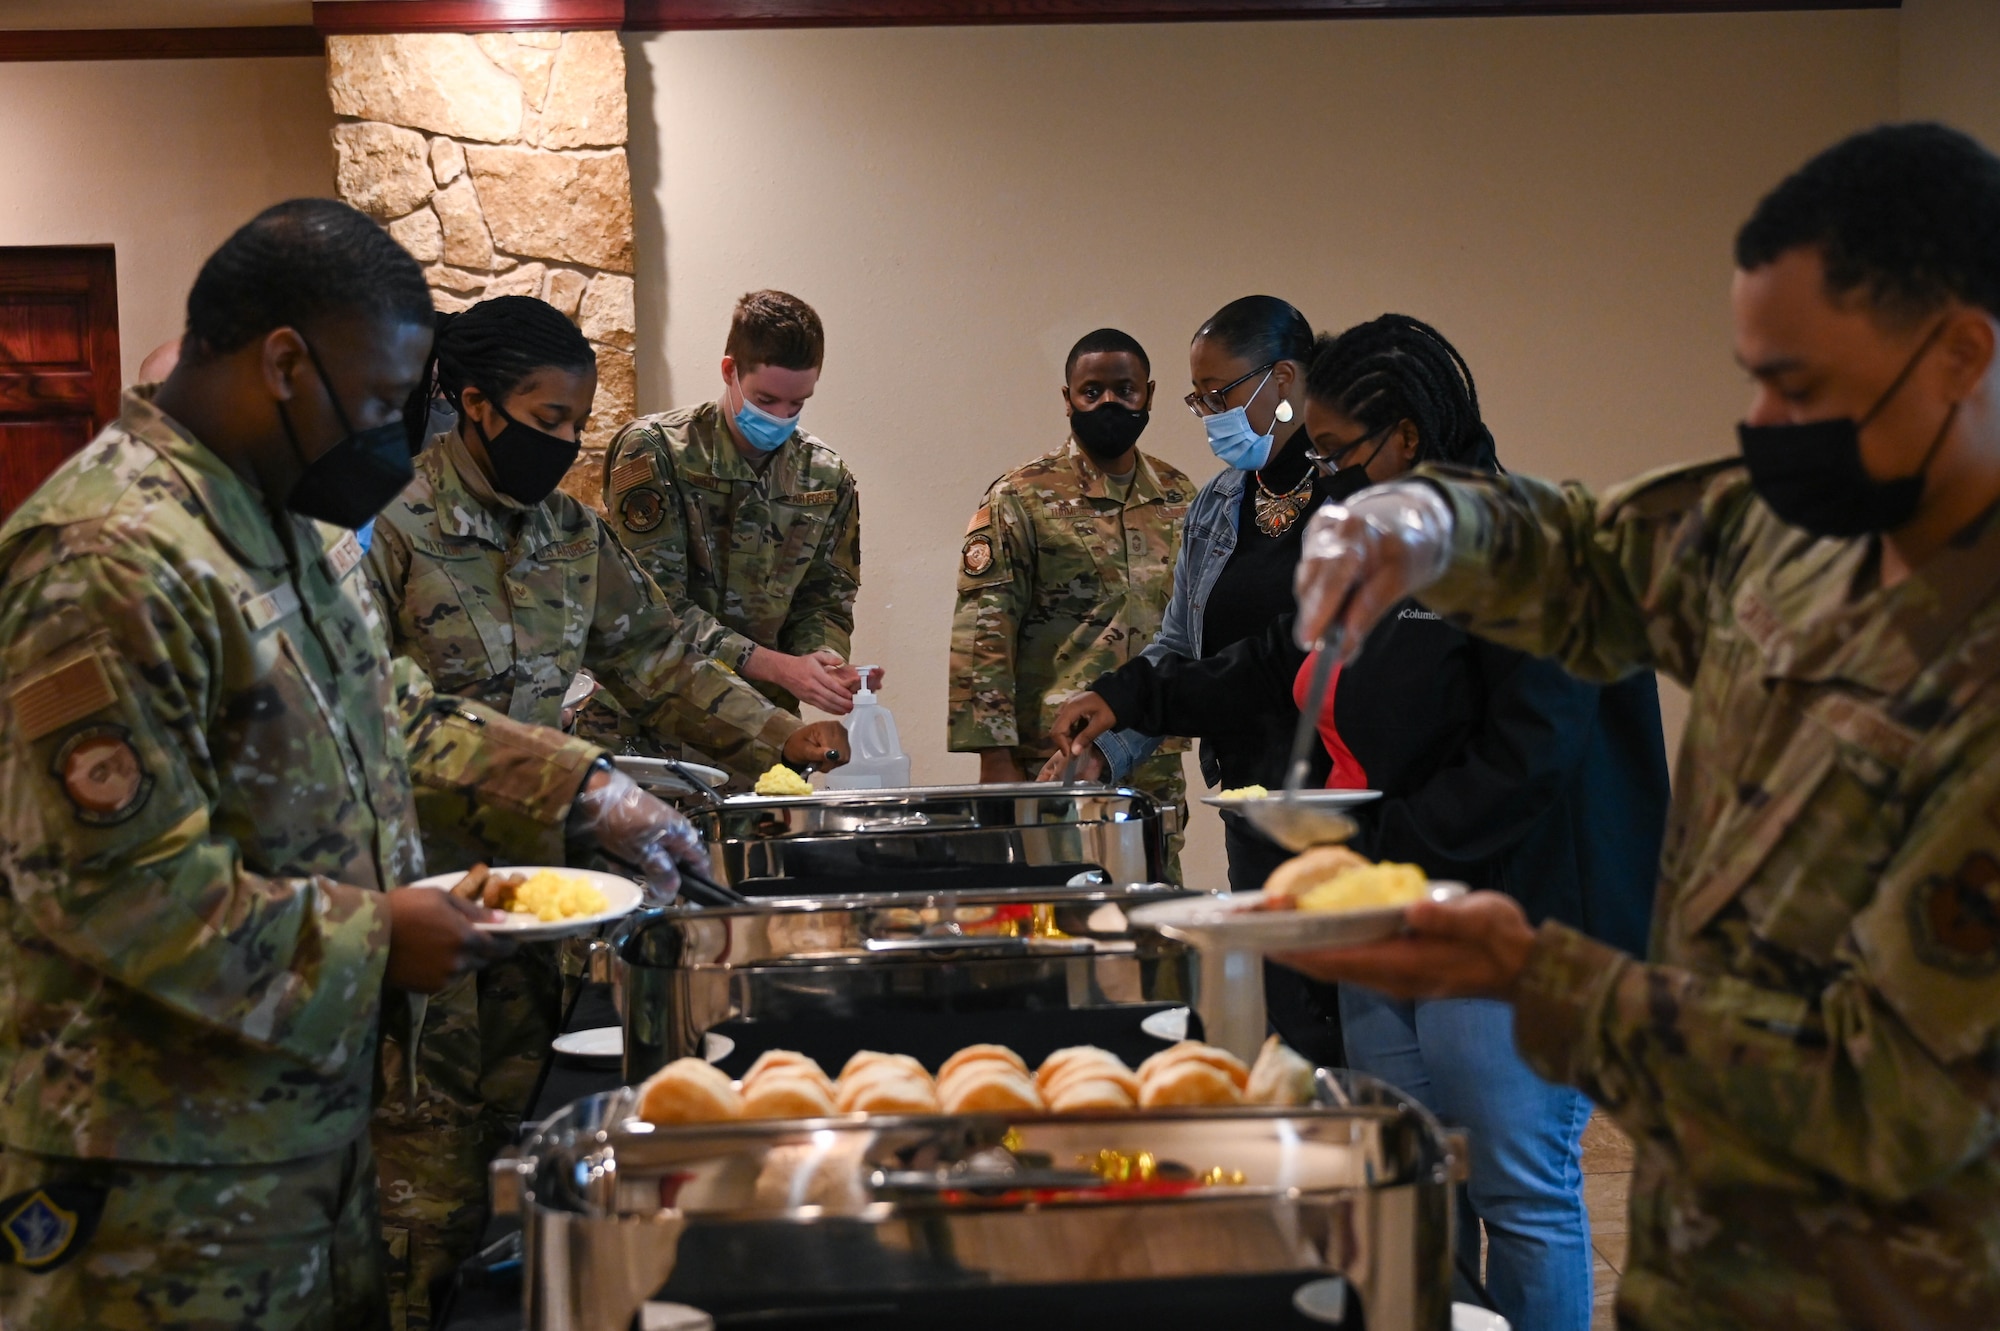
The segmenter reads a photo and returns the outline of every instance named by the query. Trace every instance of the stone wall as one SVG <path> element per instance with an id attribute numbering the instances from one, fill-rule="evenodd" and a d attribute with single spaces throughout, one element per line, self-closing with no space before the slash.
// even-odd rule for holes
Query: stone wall
<path id="1" fill-rule="evenodd" d="M 596 506 L 603 447 L 635 411 L 634 231 L 628 158 L 624 50 L 613 32 L 333 36 L 328 41 L 330 95 L 340 121 L 332 132 L 339 194 L 376 218 L 423 264 L 439 309 L 455 311 L 488 296 L 539 295 L 575 319 L 598 352 L 599 386 L 583 454 L 563 487 Z"/>

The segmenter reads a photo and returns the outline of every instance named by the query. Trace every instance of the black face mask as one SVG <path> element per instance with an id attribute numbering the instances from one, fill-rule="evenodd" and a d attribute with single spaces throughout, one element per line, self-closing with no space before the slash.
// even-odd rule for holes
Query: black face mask
<path id="1" fill-rule="evenodd" d="M 1149 422 L 1150 411 L 1130 409 L 1114 401 L 1107 400 L 1093 409 L 1073 411 L 1070 417 L 1071 434 L 1090 457 L 1100 462 L 1115 460 L 1134 446 Z"/>
<path id="2" fill-rule="evenodd" d="M 1388 442 L 1386 426 L 1378 431 L 1370 432 L 1344 448 L 1336 458 L 1328 458 L 1309 446 L 1307 456 L 1322 477 L 1315 488 L 1322 501 L 1340 503 L 1373 484 L 1366 469 L 1379 455 Z M 1350 457 L 1379 433 L 1381 437 L 1367 458 L 1357 463 L 1346 463 L 1342 459 Z"/>
<path id="3" fill-rule="evenodd" d="M 1845 538 L 1896 530 L 1914 518 L 1924 492 L 1928 468 L 1956 416 L 1954 403 L 1915 474 L 1881 482 L 1870 476 L 1862 462 L 1859 434 L 1890 402 L 1944 328 L 1941 322 L 1924 340 L 1888 388 L 1860 420 L 1844 417 L 1795 424 L 1738 426 L 1739 442 L 1756 493 L 1782 521 L 1818 536 Z"/>
<path id="4" fill-rule="evenodd" d="M 311 343 L 304 344 L 344 434 L 340 441 L 308 463 L 283 401 L 277 403 L 281 423 L 304 470 L 285 503 L 292 512 L 352 530 L 360 530 L 409 484 L 414 476 L 406 425 L 400 419 L 362 431 L 355 431 Z"/>
<path id="5" fill-rule="evenodd" d="M 490 438 L 474 418 L 470 418 L 483 441 L 496 490 L 524 505 L 537 506 L 555 490 L 580 453 L 580 439 L 564 440 L 512 418 L 495 402 L 493 407 L 507 423 L 503 430 Z"/>

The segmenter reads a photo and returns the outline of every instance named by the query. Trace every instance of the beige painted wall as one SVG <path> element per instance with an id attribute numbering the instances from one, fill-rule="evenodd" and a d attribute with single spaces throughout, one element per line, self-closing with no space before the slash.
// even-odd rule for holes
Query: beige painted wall
<path id="1" fill-rule="evenodd" d="M 262 207 L 289 197 L 334 192 L 324 62 L 314 57 L 159 61 L 0 63 L 0 245 L 112 243 L 116 247 L 122 358 L 128 381 L 149 349 L 181 331 L 186 295 L 201 262 L 230 232 Z"/>
<path id="2" fill-rule="evenodd" d="M 1900 55 L 1901 114 L 1908 118 L 1939 119 L 1979 136 L 1988 146 L 2000 147 L 2000 3 L 1995 0 L 1902 0 Z"/>
<path id="3" fill-rule="evenodd" d="M 1126 327 L 1153 352 L 1161 400 L 1144 444 L 1200 478 L 1216 469 L 1184 408 L 1186 342 L 1200 320 L 1233 296 L 1269 290 L 1333 328 L 1394 308 L 1432 320 L 1469 356 L 1506 463 L 1521 470 L 1607 482 L 1643 468 L 1729 449 L 1746 388 L 1730 358 L 1726 303 L 1729 238 L 1759 194 L 1814 149 L 1898 110 L 1896 13 L 673 34 L 630 39 L 642 329 L 641 409 L 710 397 L 730 303 L 743 289 L 776 284 L 815 302 L 830 329 L 826 379 L 805 420 L 856 469 L 864 498 L 864 573 L 856 652 L 890 667 L 889 694 L 920 782 L 972 778 L 974 759 L 943 753 L 946 654 L 955 562 L 965 521 L 991 477 L 1061 441 L 1060 358 L 1077 335 L 1104 322 Z M 1219 875 L 1219 835 L 1201 823 L 1189 865 Z"/>

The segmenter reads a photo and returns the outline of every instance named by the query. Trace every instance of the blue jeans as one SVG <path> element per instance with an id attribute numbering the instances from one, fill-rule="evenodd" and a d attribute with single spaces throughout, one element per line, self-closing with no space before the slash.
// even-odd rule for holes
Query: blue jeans
<path id="1" fill-rule="evenodd" d="M 1487 1289 L 1498 1311 L 1519 1331 L 1588 1331 L 1591 1322 L 1593 1257 L 1583 1196 L 1580 1145 L 1591 1104 L 1579 1091 L 1543 1081 L 1525 1065 L 1514 1048 L 1512 1006 L 1490 1000 L 1456 999 L 1401 1002 L 1362 988 L 1340 985 L 1339 1005 L 1349 1066 L 1398 1086 L 1448 1124 L 1466 1128 L 1471 1136 L 1470 1210 L 1487 1228 Z M 1466 1219 L 1459 1236 L 1468 1267 L 1477 1269 L 1477 1233 Z"/>

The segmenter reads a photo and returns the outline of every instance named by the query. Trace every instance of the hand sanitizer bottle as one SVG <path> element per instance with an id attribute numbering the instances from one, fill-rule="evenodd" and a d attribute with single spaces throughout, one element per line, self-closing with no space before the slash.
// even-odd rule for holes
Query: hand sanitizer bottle
<path id="1" fill-rule="evenodd" d="M 877 666 L 864 666 L 859 669 L 865 686 L 855 695 L 853 711 L 845 718 L 851 749 L 851 761 L 827 774 L 825 785 L 828 790 L 848 790 L 909 787 L 911 762 L 901 749 L 893 714 L 878 701 L 877 694 L 866 686 L 866 681 L 876 677 Z"/>

